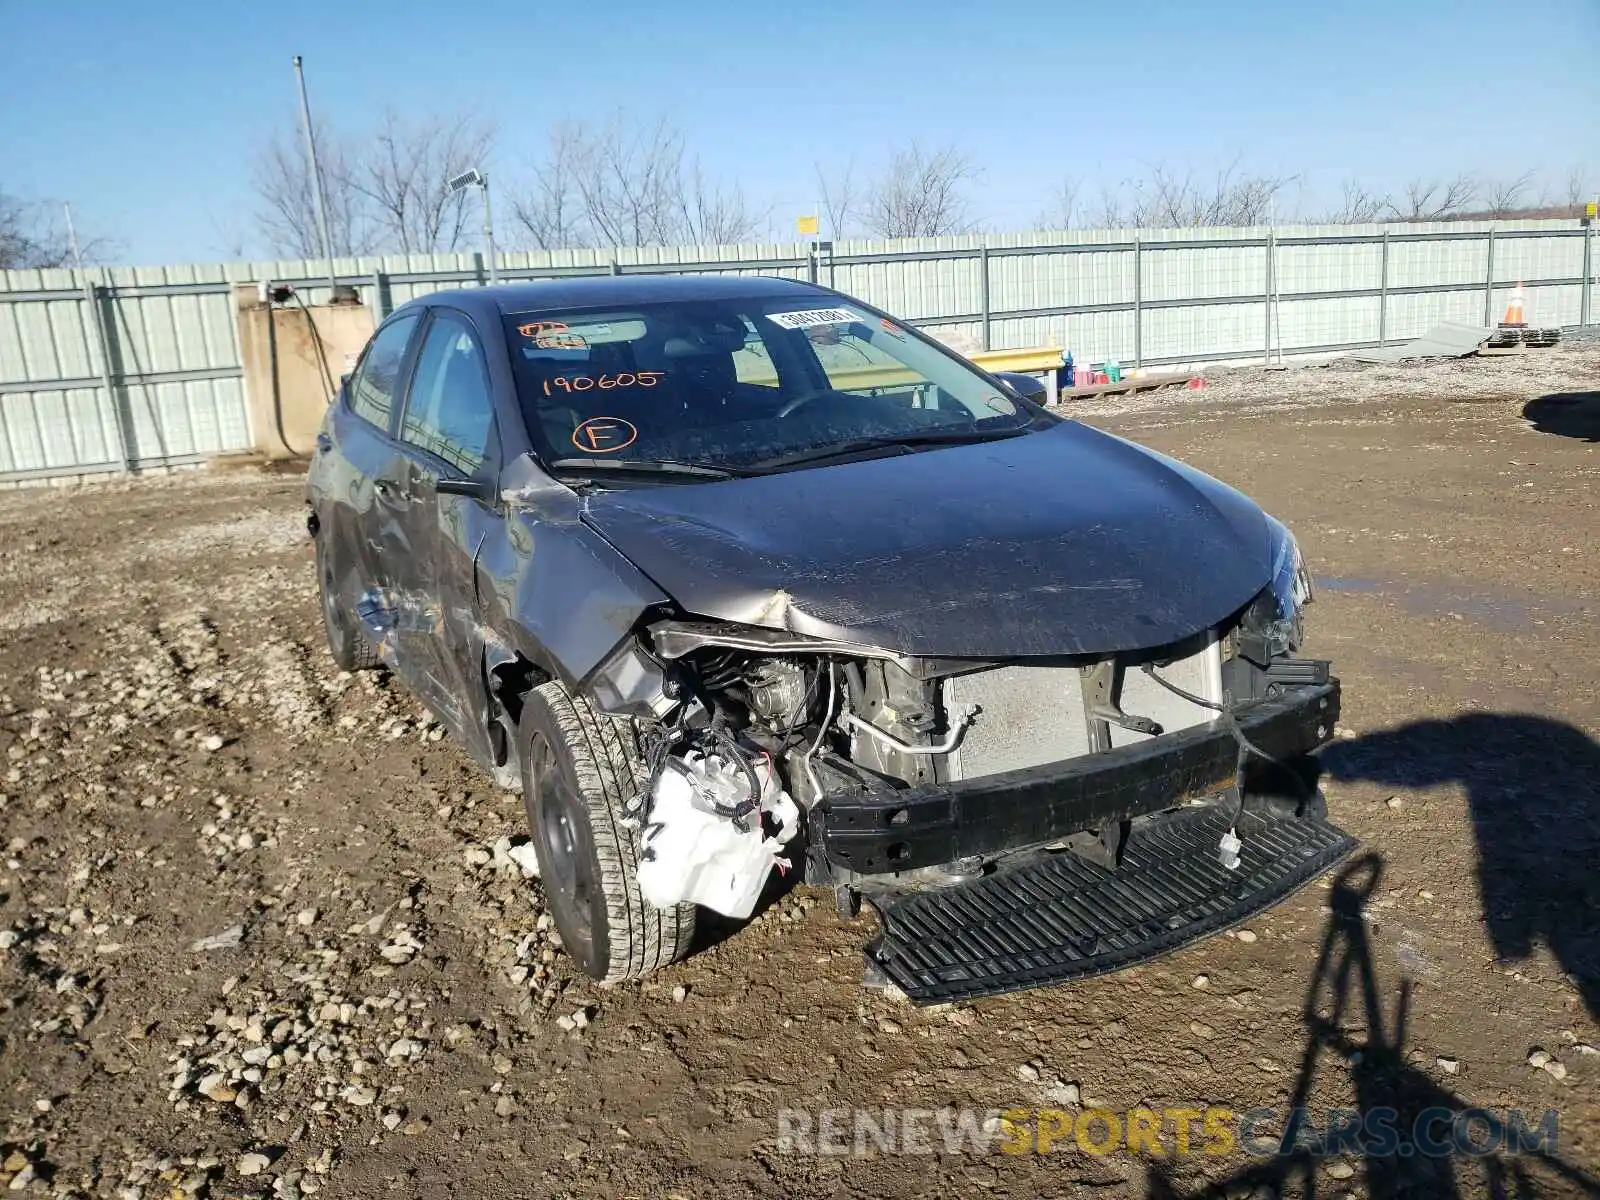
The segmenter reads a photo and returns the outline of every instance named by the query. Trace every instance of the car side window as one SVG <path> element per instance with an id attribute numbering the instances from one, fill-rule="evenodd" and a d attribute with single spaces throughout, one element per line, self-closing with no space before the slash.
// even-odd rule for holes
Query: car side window
<path id="1" fill-rule="evenodd" d="M 493 406 L 485 357 L 477 334 L 466 320 L 443 310 L 436 310 L 417 358 L 401 428 L 402 440 L 434 455 L 469 475 L 485 462 L 493 422 Z"/>
<path id="2" fill-rule="evenodd" d="M 387 430 L 407 346 L 418 319 L 414 314 L 392 320 L 375 335 L 349 387 L 349 404 L 355 413 L 379 428 Z"/>

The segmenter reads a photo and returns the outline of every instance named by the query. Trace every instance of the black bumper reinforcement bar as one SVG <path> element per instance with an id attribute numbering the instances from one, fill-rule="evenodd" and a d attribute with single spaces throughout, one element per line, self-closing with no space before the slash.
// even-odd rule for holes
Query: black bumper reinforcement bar
<path id="1" fill-rule="evenodd" d="M 1137 743 L 1054 763 L 968 780 L 908 788 L 830 792 L 812 815 L 828 862 L 860 875 L 876 875 L 950 863 L 963 858 L 1053 842 L 1074 833 L 1166 809 L 1189 797 L 1213 794 L 1234 783 L 1238 743 L 1220 720 Z M 1330 738 L 1339 714 L 1340 684 L 1334 678 L 1323 685 L 1288 688 L 1283 696 L 1253 703 L 1238 713 L 1238 723 L 1251 743 L 1275 758 L 1288 759 L 1314 749 Z"/>

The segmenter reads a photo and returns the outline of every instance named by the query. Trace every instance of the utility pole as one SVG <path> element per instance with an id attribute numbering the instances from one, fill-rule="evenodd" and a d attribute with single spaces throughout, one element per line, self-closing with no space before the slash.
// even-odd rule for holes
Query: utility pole
<path id="1" fill-rule="evenodd" d="M 337 287 L 337 283 L 320 168 L 318 161 L 301 57 L 297 54 L 293 60 L 297 77 L 308 166 L 314 195 L 321 245 L 326 262 L 330 294 Z"/>

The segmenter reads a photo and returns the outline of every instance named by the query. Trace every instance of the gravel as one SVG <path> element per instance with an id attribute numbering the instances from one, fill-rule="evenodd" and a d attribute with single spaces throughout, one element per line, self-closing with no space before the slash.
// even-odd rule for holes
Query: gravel
<path id="1" fill-rule="evenodd" d="M 298 479 L 190 474 L 0 494 L 0 1093 L 0 1182 L 20 1193 L 115 1197 L 502 1194 L 761 1196 L 1035 1194 L 1043 1164 L 997 1155 L 836 1161 L 771 1153 L 781 1107 L 1011 1107 L 1223 1103 L 1237 1110 L 1282 1103 L 1307 1050 L 1306 996 L 1331 1005 L 1331 984 L 1311 987 L 1329 920 L 1327 886 L 1312 885 L 1243 929 L 1114 976 L 927 1011 L 861 988 L 861 949 L 874 923 L 836 919 L 827 894 L 796 888 L 745 929 L 709 928 L 701 954 L 638 985 L 596 987 L 562 954 L 537 878 L 520 797 L 498 792 L 393 678 L 336 670 L 322 643 Z M 1335 657 L 1347 690 L 1339 750 L 1371 755 L 1374 736 L 1464 713 L 1558 716 L 1581 757 L 1600 722 L 1589 680 L 1570 664 L 1596 661 L 1592 618 L 1547 607 L 1600 597 L 1592 550 L 1596 460 L 1591 446 L 1528 431 L 1519 404 L 1545 391 L 1593 391 L 1600 347 L 1438 367 L 1219 372 L 1203 393 L 1156 393 L 1116 429 L 1241 483 L 1291 522 L 1325 577 L 1447 584 L 1473 596 L 1511 587 L 1531 618 L 1515 629 L 1428 612 L 1412 593 L 1319 592 L 1310 653 Z M 1549 827 L 1535 775 L 1481 747 L 1483 776 L 1328 781 L 1330 811 L 1382 862 L 1382 880 L 1364 905 L 1366 945 L 1385 1014 L 1413 978 L 1404 1063 L 1448 1076 L 1436 1048 L 1473 1048 L 1459 1069 L 1475 1101 L 1542 1112 L 1558 1083 L 1583 1098 L 1595 1085 L 1597 1035 L 1557 939 L 1504 964 L 1484 929 L 1472 787 L 1527 806 L 1539 848 L 1515 877 L 1534 886 L 1595 845 L 1590 827 Z M 1147 1164 L 1066 1154 L 1048 1170 L 1103 1195 L 1143 1195 Z M 1311 1102 L 1342 1106 L 1357 1085 L 1355 1055 L 1318 1055 Z M 1600 1130 L 1582 1103 L 1563 1105 L 1562 1149 L 1599 1144 Z M 1235 1164 L 1204 1160 L 1177 1190 L 1197 1195 Z M 1366 1049 L 1384 1029 L 1348 1031 Z"/>

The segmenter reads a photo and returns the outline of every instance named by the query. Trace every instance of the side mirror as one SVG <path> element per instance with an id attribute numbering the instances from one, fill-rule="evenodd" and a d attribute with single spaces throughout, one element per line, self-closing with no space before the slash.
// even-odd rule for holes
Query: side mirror
<path id="1" fill-rule="evenodd" d="M 446 478 L 442 477 L 436 480 L 434 488 L 436 494 L 464 496 L 487 503 L 495 499 L 495 488 L 487 481 L 470 478 Z"/>
<path id="2" fill-rule="evenodd" d="M 1013 392 L 1024 399 L 1043 406 L 1048 402 L 1048 392 L 1044 381 L 1038 377 L 1018 372 L 996 372 L 995 377 L 1010 387 Z"/>

